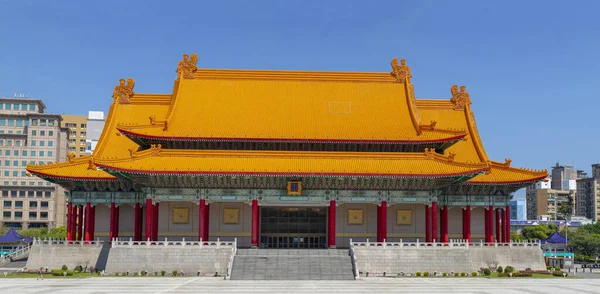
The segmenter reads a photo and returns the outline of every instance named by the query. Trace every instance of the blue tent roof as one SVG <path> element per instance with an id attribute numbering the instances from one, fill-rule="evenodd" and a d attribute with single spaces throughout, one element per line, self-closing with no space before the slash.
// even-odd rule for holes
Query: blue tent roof
<path id="1" fill-rule="evenodd" d="M 11 227 L 5 235 L 1 236 L 0 237 L 0 243 L 6 243 L 25 242 L 31 242 L 34 240 L 31 238 L 26 238 L 17 233 L 14 229 L 14 228 Z"/>
<path id="2" fill-rule="evenodd" d="M 545 243 L 552 244 L 565 244 L 567 240 L 566 239 L 566 238 L 557 231 L 554 232 L 554 233 L 547 238 L 541 241 L 542 244 L 547 244 Z"/>

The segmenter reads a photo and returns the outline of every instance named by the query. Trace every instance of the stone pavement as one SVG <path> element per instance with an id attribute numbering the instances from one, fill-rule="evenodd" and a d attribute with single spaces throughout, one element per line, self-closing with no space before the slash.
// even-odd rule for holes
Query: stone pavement
<path id="1" fill-rule="evenodd" d="M 582 279 L 510 279 L 460 278 L 370 278 L 353 281 L 233 281 L 220 278 L 193 277 L 187 278 L 169 277 L 141 278 L 110 277 L 106 278 L 72 279 L 48 279 L 37 281 L 33 279 L 8 279 L 0 278 L 0 293 L 95 293 L 99 294 L 108 293 L 287 293 L 430 293 L 475 293 L 479 294 L 488 293 L 492 294 L 531 293 L 535 294 L 550 293 L 597 293 L 600 286 L 600 280 Z"/>

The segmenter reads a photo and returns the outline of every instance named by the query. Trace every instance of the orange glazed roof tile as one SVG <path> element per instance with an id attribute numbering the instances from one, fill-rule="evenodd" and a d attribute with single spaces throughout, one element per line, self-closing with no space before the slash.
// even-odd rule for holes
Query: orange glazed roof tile
<path id="1" fill-rule="evenodd" d="M 437 129 L 433 130 L 420 130 L 406 83 L 396 82 L 389 73 L 315 72 L 287 71 L 216 70 L 196 70 L 193 79 L 181 79 L 175 82 L 174 98 L 166 117 L 155 117 L 162 122 L 161 127 L 118 125 L 119 130 L 128 136 L 164 140 L 239 140 L 343 142 L 400 142 L 404 143 L 441 142 L 456 140 L 466 135 L 464 130 Z"/>
<path id="2" fill-rule="evenodd" d="M 457 105 L 449 100 L 418 100 L 416 102 L 419 114 L 423 121 L 437 121 L 436 126 L 440 125 L 447 128 L 463 128 L 468 130 L 468 135 L 461 141 L 454 144 L 445 151 L 449 154 L 454 153 L 456 161 L 484 163 L 490 162 L 490 169 L 487 173 L 478 175 L 464 183 L 466 184 L 518 184 L 535 182 L 545 178 L 548 174 L 546 170 L 535 171 L 510 167 L 510 161 L 508 165 L 489 160 L 482 143 L 477 128 L 473 112 L 468 104 L 462 109 L 455 109 Z"/>
<path id="3" fill-rule="evenodd" d="M 488 169 L 488 164 L 469 164 L 456 162 L 449 158 L 429 150 L 424 153 L 375 153 L 353 152 L 312 152 L 290 151 L 239 151 L 207 150 L 178 150 L 170 149 L 162 150 L 154 144 L 153 148 L 135 153 L 129 159 L 99 160 L 95 161 L 96 165 L 104 169 L 137 174 L 179 174 L 234 175 L 285 176 L 351 176 L 412 177 L 449 177 L 474 174 L 483 172 Z"/>
<path id="4" fill-rule="evenodd" d="M 135 143 L 126 137 L 120 136 L 116 128 L 117 123 L 148 123 L 148 115 L 153 115 L 164 116 L 167 112 L 171 95 L 151 94 L 136 94 L 131 100 L 131 104 L 120 104 L 116 103 L 111 105 L 104 129 L 99 139 L 98 145 L 91 156 L 86 156 L 72 159 L 68 162 L 64 162 L 47 165 L 28 165 L 26 169 L 33 174 L 48 178 L 67 179 L 80 181 L 93 180 L 119 180 L 104 171 L 90 167 L 89 162 L 94 158 L 110 158 L 129 157 L 129 149 L 137 150 L 140 147 Z"/>

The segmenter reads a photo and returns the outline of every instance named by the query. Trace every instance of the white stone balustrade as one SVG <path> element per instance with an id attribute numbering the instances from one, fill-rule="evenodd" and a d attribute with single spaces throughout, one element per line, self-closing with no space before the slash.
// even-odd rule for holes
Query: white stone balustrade
<path id="1" fill-rule="evenodd" d="M 541 243 L 538 241 L 512 242 L 506 243 L 500 243 L 496 242 L 492 243 L 478 242 L 468 242 L 467 240 L 459 239 L 451 239 L 448 243 L 436 242 L 421 242 L 417 240 L 416 242 L 404 242 L 401 240 L 398 242 L 376 242 L 372 242 L 368 240 L 365 242 L 355 242 L 350 239 L 350 246 L 351 248 L 355 247 L 363 249 L 381 249 L 404 248 L 411 248 L 430 249 L 434 248 L 439 249 L 467 249 L 470 247 L 480 248 L 485 247 L 541 247 Z"/>

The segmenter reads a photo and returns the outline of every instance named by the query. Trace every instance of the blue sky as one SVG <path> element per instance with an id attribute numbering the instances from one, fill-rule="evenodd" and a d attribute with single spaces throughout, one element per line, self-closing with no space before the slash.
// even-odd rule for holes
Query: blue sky
<path id="1" fill-rule="evenodd" d="M 177 63 L 182 53 L 195 52 L 199 55 L 198 67 L 211 68 L 330 70 L 341 71 L 389 71 L 392 57 L 406 58 L 411 67 L 417 96 L 421 98 L 449 98 L 451 84 L 465 84 L 471 95 L 479 129 L 489 156 L 500 161 L 511 156 L 513 165 L 547 169 L 557 161 L 589 170 L 589 164 L 600 162 L 598 123 L 600 72 L 600 2 L 596 1 L 419 1 L 96 1 L 10 1 L 0 0 L 0 96 L 11 96 L 16 92 L 43 99 L 48 107 L 46 112 L 84 114 L 89 110 L 107 110 L 112 100 L 112 90 L 122 76 L 136 78 L 136 92 L 171 93 Z"/>

